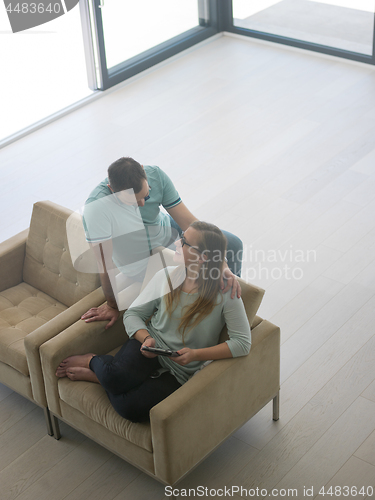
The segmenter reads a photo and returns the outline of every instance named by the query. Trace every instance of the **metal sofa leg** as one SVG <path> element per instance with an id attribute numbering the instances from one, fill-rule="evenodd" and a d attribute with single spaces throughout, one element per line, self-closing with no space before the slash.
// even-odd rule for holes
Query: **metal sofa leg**
<path id="1" fill-rule="evenodd" d="M 61 437 L 61 435 L 59 427 L 59 422 L 56 416 L 52 414 L 51 415 L 51 420 L 53 431 L 53 435 L 56 440 L 59 440 Z"/>
<path id="2" fill-rule="evenodd" d="M 53 430 L 51 422 L 51 418 L 50 413 L 48 408 L 43 408 L 46 422 L 48 435 L 53 436 Z"/>
<path id="3" fill-rule="evenodd" d="M 273 420 L 276 421 L 279 419 L 279 396 L 280 392 L 279 390 L 277 394 L 273 399 Z"/>

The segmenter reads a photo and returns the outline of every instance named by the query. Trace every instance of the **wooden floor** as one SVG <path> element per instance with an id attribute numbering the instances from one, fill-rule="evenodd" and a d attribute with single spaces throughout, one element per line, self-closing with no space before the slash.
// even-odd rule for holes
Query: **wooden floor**
<path id="1" fill-rule="evenodd" d="M 244 276 L 267 289 L 259 314 L 280 326 L 282 334 L 281 402 L 279 422 L 272 421 L 272 410 L 269 404 L 196 469 L 178 488 L 237 486 L 245 488 L 295 488 L 303 499 L 303 488 L 313 488 L 313 498 L 322 486 L 375 486 L 375 68 L 258 42 L 224 36 L 200 47 L 0 151 L 2 189 L 0 235 L 3 240 L 28 226 L 33 201 L 49 199 L 76 210 L 96 183 L 105 177 L 106 167 L 119 156 L 130 155 L 144 164 L 158 164 L 172 177 L 185 203 L 195 215 L 240 235 L 245 245 Z M 0 385 L 0 495 L 2 500 L 123 500 L 162 500 L 167 498 L 163 486 L 64 424 L 60 442 L 46 436 L 42 411 L 5 387 Z"/>

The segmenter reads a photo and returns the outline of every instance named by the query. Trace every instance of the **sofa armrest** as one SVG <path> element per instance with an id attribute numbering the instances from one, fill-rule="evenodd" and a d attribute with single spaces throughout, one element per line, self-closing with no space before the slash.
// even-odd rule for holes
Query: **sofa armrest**
<path id="1" fill-rule="evenodd" d="M 29 229 L 27 229 L 1 243 L 0 244 L 0 292 L 17 285 L 23 281 L 23 269 L 25 254 L 27 236 L 28 236 Z"/>
<path id="2" fill-rule="evenodd" d="M 262 340 L 255 345 L 247 356 L 214 361 L 195 375 L 179 389 L 153 408 L 150 413 L 150 418 L 156 476 L 168 484 L 173 484 L 203 459 L 221 443 L 256 413 L 278 393 L 280 382 L 280 329 L 264 319 L 254 330 Z"/>
<path id="3" fill-rule="evenodd" d="M 58 365 L 68 356 L 92 352 L 96 354 L 105 354 L 119 346 L 125 343 L 128 338 L 124 329 L 122 313 L 115 324 L 107 330 L 105 330 L 106 321 L 86 323 L 80 320 L 70 326 L 58 335 L 44 343 L 40 348 L 40 355 L 48 407 L 56 415 L 61 416 L 58 387 L 58 379 L 55 374 Z"/>
<path id="4" fill-rule="evenodd" d="M 29 370 L 32 388 L 33 396 L 36 402 L 43 406 L 47 406 L 39 350 L 41 345 L 57 335 L 71 325 L 79 320 L 81 316 L 91 308 L 101 305 L 105 300 L 102 289 L 98 288 L 49 321 L 26 336 L 24 342 L 25 349 Z"/>

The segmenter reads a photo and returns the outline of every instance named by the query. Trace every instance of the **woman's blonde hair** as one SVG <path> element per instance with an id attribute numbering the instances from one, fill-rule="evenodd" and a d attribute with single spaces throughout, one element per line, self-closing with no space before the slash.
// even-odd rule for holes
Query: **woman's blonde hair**
<path id="1" fill-rule="evenodd" d="M 199 242 L 197 246 L 202 257 L 204 259 L 197 274 L 198 297 L 190 306 L 186 306 L 186 310 L 181 317 L 179 327 L 183 342 L 186 331 L 191 329 L 211 313 L 217 302 L 217 298 L 220 291 L 220 284 L 226 252 L 227 241 L 225 236 L 219 228 L 212 224 L 200 221 L 194 221 L 190 226 L 200 233 Z M 182 289 L 183 282 L 180 286 L 174 289 L 170 287 L 172 291 L 165 295 L 166 307 L 167 313 L 171 316 L 173 312 L 178 305 Z M 180 272 L 178 267 L 175 272 Z"/>

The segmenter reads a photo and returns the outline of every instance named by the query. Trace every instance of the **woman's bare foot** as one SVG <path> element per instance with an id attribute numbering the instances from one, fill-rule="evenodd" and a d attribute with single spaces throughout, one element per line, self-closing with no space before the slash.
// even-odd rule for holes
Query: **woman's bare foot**
<path id="1" fill-rule="evenodd" d="M 57 377 L 61 378 L 66 376 L 66 368 L 61 366 L 60 364 L 57 369 L 55 374 L 56 374 Z"/>
<path id="2" fill-rule="evenodd" d="M 89 368 L 85 368 L 81 367 L 77 366 L 79 367 L 72 367 L 67 369 L 66 371 L 66 375 L 70 380 L 77 381 L 88 381 L 92 382 L 99 383 L 99 381 L 97 377 L 93 371 Z"/>
<path id="3" fill-rule="evenodd" d="M 96 354 L 90 353 L 83 355 L 77 355 L 71 356 L 63 360 L 58 367 L 56 371 L 56 377 L 63 377 L 68 376 L 66 372 L 68 368 L 76 367 L 89 368 L 89 364 L 92 358 Z"/>

